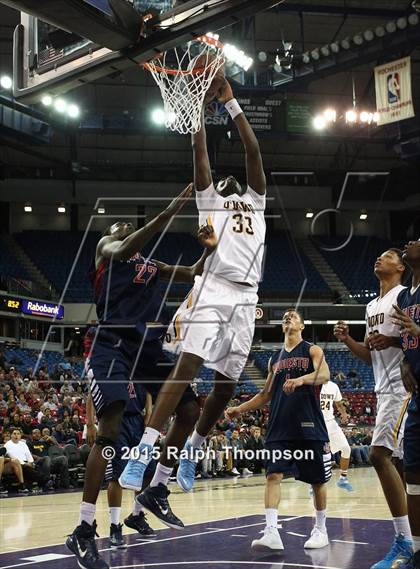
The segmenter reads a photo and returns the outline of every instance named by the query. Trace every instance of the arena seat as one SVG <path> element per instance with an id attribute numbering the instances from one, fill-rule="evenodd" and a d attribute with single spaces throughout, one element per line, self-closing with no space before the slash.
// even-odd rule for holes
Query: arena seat
<path id="1" fill-rule="evenodd" d="M 11 252 L 8 244 L 1 235 L 0 237 L 0 247 L 1 251 L 0 262 L 0 276 L 9 277 L 19 278 L 27 280 L 31 280 L 30 276 L 25 269 Z"/>

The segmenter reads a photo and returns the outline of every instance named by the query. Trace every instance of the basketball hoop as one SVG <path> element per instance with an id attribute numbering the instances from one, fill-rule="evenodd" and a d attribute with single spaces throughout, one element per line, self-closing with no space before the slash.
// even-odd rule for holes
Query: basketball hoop
<path id="1" fill-rule="evenodd" d="M 201 36 L 190 42 L 183 48 L 177 47 L 144 64 L 143 67 L 151 73 L 160 90 L 164 104 L 165 124 L 168 129 L 184 134 L 197 133 L 201 127 L 201 114 L 205 96 L 217 74 L 224 64 L 223 44 L 213 37 L 207 35 Z"/>

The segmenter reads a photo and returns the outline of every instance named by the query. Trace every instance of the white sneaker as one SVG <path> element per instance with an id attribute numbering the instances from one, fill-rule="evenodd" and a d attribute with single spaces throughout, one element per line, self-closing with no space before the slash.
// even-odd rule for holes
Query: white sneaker
<path id="1" fill-rule="evenodd" d="M 242 471 L 242 475 L 245 476 L 252 476 L 253 474 L 253 472 L 246 468 L 245 467 Z"/>
<path id="2" fill-rule="evenodd" d="M 277 529 L 272 527 L 266 527 L 264 530 L 264 535 L 259 539 L 253 540 L 251 546 L 252 550 L 270 550 L 283 551 L 284 547 L 279 533 Z"/>
<path id="3" fill-rule="evenodd" d="M 240 476 L 240 474 L 236 467 L 232 469 L 231 472 L 233 474 L 236 476 Z"/>
<path id="4" fill-rule="evenodd" d="M 315 526 L 311 533 L 311 537 L 304 543 L 304 548 L 313 549 L 319 549 L 325 547 L 329 545 L 329 541 L 327 532 L 322 531 Z"/>

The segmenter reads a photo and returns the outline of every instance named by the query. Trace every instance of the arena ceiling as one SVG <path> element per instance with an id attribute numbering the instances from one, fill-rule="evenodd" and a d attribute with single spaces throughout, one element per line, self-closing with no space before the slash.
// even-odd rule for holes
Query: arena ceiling
<path id="1" fill-rule="evenodd" d="M 105 78 L 68 93 L 67 98 L 81 106 L 84 129 L 66 126 L 55 118 L 50 118 L 54 127 L 54 135 L 49 145 L 27 145 L 15 137 L 2 135 L 0 153 L 3 177 L 55 177 L 67 179 L 154 180 L 182 181 L 185 170 L 191 163 L 188 137 L 170 134 L 147 123 L 150 110 L 160 103 L 158 90 L 144 71 L 131 69 L 117 76 Z M 373 62 L 366 63 L 362 54 L 354 68 L 341 71 L 334 69 L 321 78 L 315 73 L 309 82 L 293 82 L 269 90 L 264 83 L 266 67 L 282 47 L 283 41 L 292 43 L 296 59 L 304 52 L 376 27 L 410 12 L 412 2 L 407 0 L 376 0 L 370 3 L 360 0 L 290 0 L 266 13 L 221 32 L 221 38 L 239 46 L 255 58 L 254 75 L 245 89 L 236 88 L 241 96 L 268 97 L 287 102 L 309 104 L 316 110 L 331 106 L 342 109 L 352 107 L 353 87 L 358 105 L 372 110 L 375 106 L 373 65 L 389 60 L 390 56 L 385 49 Z M 409 162 L 401 160 L 399 143 L 401 137 L 415 140 L 419 135 L 419 124 L 417 118 L 402 125 L 401 129 L 393 127 L 370 130 L 341 128 L 326 134 L 316 134 L 310 129 L 305 133 L 293 133 L 284 128 L 260 136 L 267 170 L 302 169 L 329 172 L 340 170 L 380 170 L 407 166 Z M 225 132 L 211 132 L 211 146 L 216 168 L 221 172 L 228 168 L 242 169 L 243 160 L 241 147 L 233 135 L 230 139 Z M 12 34 L 20 14 L 0 4 L 0 73 L 12 71 Z M 412 57 L 415 107 L 420 108 L 419 74 L 420 70 L 419 45 L 395 49 L 394 59 L 408 51 Z M 97 128 L 94 118 L 106 116 L 124 128 Z M 261 51 L 268 53 L 268 64 L 260 64 L 257 55 Z M 144 120 L 136 122 L 140 114 Z"/>

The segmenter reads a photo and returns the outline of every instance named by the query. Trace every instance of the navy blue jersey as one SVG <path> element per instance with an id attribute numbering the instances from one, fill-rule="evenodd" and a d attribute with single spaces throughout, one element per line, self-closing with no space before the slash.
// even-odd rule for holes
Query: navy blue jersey
<path id="1" fill-rule="evenodd" d="M 325 442 L 329 440 L 322 412 L 320 406 L 319 388 L 310 385 L 306 385 L 296 388 L 294 392 L 288 395 L 282 390 L 286 380 L 297 378 L 315 372 L 310 353 L 311 344 L 303 340 L 290 353 L 283 349 L 278 351 L 272 356 L 271 363 L 273 374 L 273 393 L 271 401 L 268 427 L 266 439 L 267 443 L 290 440 L 316 440 Z"/>
<path id="2" fill-rule="evenodd" d="M 147 329 L 147 340 L 152 340 L 162 336 L 166 330 L 165 326 L 148 328 L 147 323 L 159 321 L 163 324 L 167 324 L 167 316 L 162 307 L 164 300 L 163 290 L 159 281 L 159 270 L 157 264 L 151 260 L 147 260 L 137 253 L 127 261 L 119 261 L 106 259 L 94 273 L 92 278 L 94 290 L 94 297 L 99 322 L 104 325 L 108 324 L 126 326 L 134 325 L 138 333 L 144 335 Z"/>
<path id="3" fill-rule="evenodd" d="M 420 360 L 419 337 L 412 337 L 407 334 L 401 334 L 401 343 L 402 349 L 407 360 L 409 361 L 412 372 L 418 383 L 420 384 Z M 405 289 L 398 295 L 397 304 L 409 317 L 415 321 L 417 325 L 420 325 L 420 287 L 417 288 L 412 295 L 410 287 Z"/>

